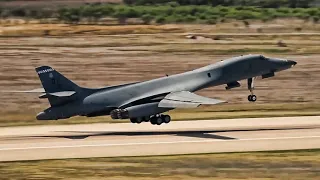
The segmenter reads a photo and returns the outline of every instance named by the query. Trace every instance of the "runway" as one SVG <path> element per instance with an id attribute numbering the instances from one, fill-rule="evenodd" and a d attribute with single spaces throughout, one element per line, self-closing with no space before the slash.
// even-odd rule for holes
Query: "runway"
<path id="1" fill-rule="evenodd" d="M 136 156 L 157 155 L 187 154 L 200 153 L 227 152 L 260 151 L 302 149 L 320 148 L 320 116 L 306 116 L 304 117 L 253 118 L 246 119 L 182 121 L 174 121 L 169 124 L 165 124 L 160 126 L 154 126 L 149 123 L 135 124 L 128 123 L 106 124 L 85 124 L 75 125 L 41 126 L 17 127 L 0 128 L 0 161 L 36 160 L 45 159 L 54 159 L 75 158 L 98 157 Z"/>

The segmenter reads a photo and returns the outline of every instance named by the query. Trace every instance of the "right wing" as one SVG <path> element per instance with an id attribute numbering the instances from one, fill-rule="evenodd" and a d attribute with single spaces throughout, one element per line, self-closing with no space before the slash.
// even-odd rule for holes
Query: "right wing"
<path id="1" fill-rule="evenodd" d="M 188 91 L 180 91 L 178 92 L 173 92 L 165 96 L 164 99 L 161 100 L 158 106 L 158 107 L 171 108 L 194 108 L 199 106 L 202 104 L 212 104 L 210 105 L 216 104 L 225 103 L 225 101 L 209 98 L 197 95 Z"/>

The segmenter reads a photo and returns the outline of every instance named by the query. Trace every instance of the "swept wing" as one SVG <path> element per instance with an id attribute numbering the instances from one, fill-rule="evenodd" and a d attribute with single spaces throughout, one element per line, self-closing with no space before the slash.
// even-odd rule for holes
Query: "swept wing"
<path id="1" fill-rule="evenodd" d="M 205 97 L 192 93 L 188 91 L 181 91 L 177 92 L 173 92 L 165 96 L 160 102 L 158 106 L 160 107 L 167 108 L 194 108 L 199 106 L 203 104 L 209 104 L 211 105 L 216 104 L 225 103 L 225 101 Z"/>

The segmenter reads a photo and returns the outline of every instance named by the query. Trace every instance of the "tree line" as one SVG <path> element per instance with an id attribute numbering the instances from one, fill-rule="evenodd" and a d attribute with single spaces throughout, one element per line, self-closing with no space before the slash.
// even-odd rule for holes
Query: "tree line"
<path id="1" fill-rule="evenodd" d="M 259 19 L 263 21 L 271 20 L 277 18 L 288 18 L 293 17 L 307 20 L 311 19 L 317 23 L 320 17 L 320 8 L 288 8 L 284 7 L 280 8 L 262 8 L 246 6 L 229 7 L 219 6 L 214 7 L 205 5 L 176 6 L 174 4 L 170 5 L 146 6 L 109 5 L 91 6 L 85 6 L 77 8 L 63 8 L 58 11 L 58 18 L 65 21 L 72 22 L 78 21 L 83 17 L 92 19 L 96 21 L 103 17 L 110 17 L 117 18 L 121 24 L 125 23 L 127 18 L 141 18 L 145 24 L 149 24 L 150 22 L 163 23 L 194 23 L 213 24 L 228 19 L 246 20 L 251 19 Z"/>
<path id="2" fill-rule="evenodd" d="M 23 8 L 5 9 L 0 9 L 0 14 L 3 19 L 12 16 L 17 17 L 42 19 L 45 18 L 54 18 L 67 23 L 77 23 L 80 21 L 85 19 L 94 23 L 105 17 L 110 17 L 118 19 L 120 24 L 125 24 L 128 18 L 134 18 L 141 19 L 144 24 L 157 23 L 193 23 L 214 24 L 229 19 L 245 20 L 252 19 L 259 19 L 263 21 L 267 21 L 277 18 L 288 18 L 293 17 L 318 22 L 320 17 L 320 7 L 306 8 L 292 8 L 288 7 L 270 8 L 265 8 L 253 6 L 222 6 L 200 5 L 179 5 L 175 2 L 172 1 L 165 4 L 151 5 L 137 5 L 115 4 L 100 4 L 84 5 L 79 7 L 75 7 L 55 9 L 42 8 L 34 9 Z"/>
<path id="3" fill-rule="evenodd" d="M 282 7 L 299 8 L 299 7 L 303 8 L 307 8 L 312 6 L 312 3 L 316 1 L 317 0 L 123 0 L 125 4 L 134 5 L 132 4 L 139 5 L 153 5 L 158 4 L 175 3 L 178 5 L 201 5 L 222 6 L 254 6 L 266 8 L 277 8 Z"/>

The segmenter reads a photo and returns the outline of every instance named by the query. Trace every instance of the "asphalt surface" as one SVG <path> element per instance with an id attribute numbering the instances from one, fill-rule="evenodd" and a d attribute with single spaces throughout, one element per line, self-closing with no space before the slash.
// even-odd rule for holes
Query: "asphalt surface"
<path id="1" fill-rule="evenodd" d="M 200 153 L 227 152 L 259 151 L 280 150 L 303 149 L 320 148 L 320 116 L 307 116 L 303 117 L 254 118 L 247 119 L 188 121 L 174 121 L 169 124 L 165 124 L 160 126 L 151 125 L 150 123 L 134 124 L 129 123 L 111 124 L 92 124 L 45 126 L 11 127 L 5 128 L 0 128 L 0 161 L 36 160 L 43 159 L 54 159 L 75 158 L 98 157 L 134 156 L 157 155 L 187 154 Z"/>

